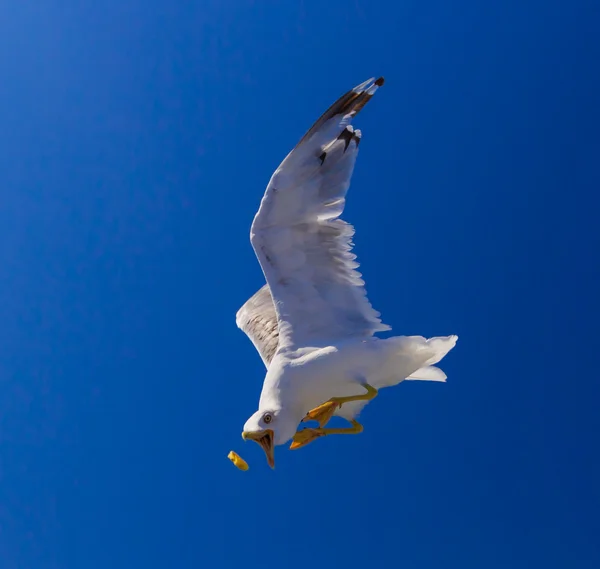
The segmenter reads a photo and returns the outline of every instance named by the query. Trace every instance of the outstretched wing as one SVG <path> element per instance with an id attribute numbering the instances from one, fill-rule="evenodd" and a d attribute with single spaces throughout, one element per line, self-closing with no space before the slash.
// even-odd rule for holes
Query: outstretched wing
<path id="1" fill-rule="evenodd" d="M 268 285 L 264 285 L 261 289 L 250 298 L 239 310 L 236 315 L 236 324 L 250 339 L 260 355 L 267 369 L 278 347 L 279 338 L 277 316 Z"/>
<path id="2" fill-rule="evenodd" d="M 351 121 L 384 82 L 381 78 L 363 83 L 344 95 L 325 112 L 286 158 L 272 176 L 251 229 L 251 241 L 268 283 L 278 321 L 279 345 L 283 347 L 313 346 L 350 337 L 368 337 L 378 331 L 388 330 L 368 301 L 352 248 L 353 226 L 340 219 L 358 151 L 361 133 L 351 127 Z"/>

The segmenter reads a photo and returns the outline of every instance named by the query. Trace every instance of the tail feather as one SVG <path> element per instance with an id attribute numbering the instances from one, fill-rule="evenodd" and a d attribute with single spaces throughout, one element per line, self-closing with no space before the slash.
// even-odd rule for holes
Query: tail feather
<path id="1" fill-rule="evenodd" d="M 441 369 L 435 366 L 456 344 L 458 336 L 453 335 L 444 337 L 425 338 L 421 336 L 402 336 L 389 338 L 375 344 L 377 348 L 382 350 L 382 361 L 386 364 L 380 368 L 380 373 L 368 377 L 369 382 L 373 387 L 380 389 L 396 385 L 405 380 L 419 380 L 445 382 L 447 376 Z M 350 420 L 357 416 L 368 402 L 364 400 L 346 403 L 334 414 Z"/>
<path id="2" fill-rule="evenodd" d="M 432 351 L 432 355 L 425 363 L 426 366 L 432 366 L 442 360 L 451 349 L 455 347 L 458 338 L 457 334 L 445 337 L 436 337 L 430 338 L 426 341 L 427 347 Z"/>
<path id="3" fill-rule="evenodd" d="M 427 366 L 419 369 L 407 377 L 406 380 L 419 380 L 432 381 L 445 382 L 447 378 L 446 374 L 439 368 L 434 366 Z"/>

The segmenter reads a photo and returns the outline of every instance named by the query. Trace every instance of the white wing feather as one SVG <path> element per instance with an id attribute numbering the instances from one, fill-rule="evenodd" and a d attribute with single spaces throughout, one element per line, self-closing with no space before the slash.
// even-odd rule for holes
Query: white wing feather
<path id="1" fill-rule="evenodd" d="M 268 285 L 264 285 L 261 289 L 250 298 L 240 309 L 236 315 L 236 324 L 248 336 L 259 353 L 267 369 L 278 347 L 279 338 L 277 316 Z"/>
<path id="2" fill-rule="evenodd" d="M 379 331 L 388 330 L 368 301 L 352 248 L 353 227 L 339 218 L 343 210 L 358 150 L 361 134 L 350 125 L 352 119 L 383 83 L 382 79 L 363 83 L 339 99 L 315 124 L 286 158 L 272 176 L 251 228 L 251 241 L 269 286 L 278 322 L 278 339 L 280 347 L 312 346 L 349 337 L 368 337 Z M 267 344 L 261 340 L 257 342 L 255 331 L 249 334 L 267 365 L 264 354 Z M 271 332 L 268 354 L 275 343 Z"/>

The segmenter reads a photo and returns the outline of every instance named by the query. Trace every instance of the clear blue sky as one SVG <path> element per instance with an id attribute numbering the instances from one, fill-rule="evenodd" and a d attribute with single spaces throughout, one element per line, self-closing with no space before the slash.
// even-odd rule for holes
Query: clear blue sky
<path id="1" fill-rule="evenodd" d="M 198 2 L 18 0 L 0 7 L 0 566 L 4 569 L 65 569 L 333 567 L 444 569 L 599 568 L 600 382 L 597 370 L 599 303 L 600 73 L 600 4 L 592 1 L 340 1 L 211 0 Z M 272 171 L 318 115 L 345 90 L 378 73 L 388 81 L 356 123 L 365 133 L 345 215 L 357 228 L 356 244 L 372 302 L 397 334 L 460 335 L 459 345 L 444 362 L 448 384 L 408 383 L 389 390 L 363 412 L 364 434 L 322 440 L 296 452 L 278 449 L 276 471 L 270 471 L 258 446 L 241 441 L 241 427 L 256 407 L 264 371 L 260 360 L 233 320 L 236 310 L 263 282 L 248 240 L 249 226 Z M 252 464 L 249 473 L 238 472 L 225 457 L 234 448 Z"/>

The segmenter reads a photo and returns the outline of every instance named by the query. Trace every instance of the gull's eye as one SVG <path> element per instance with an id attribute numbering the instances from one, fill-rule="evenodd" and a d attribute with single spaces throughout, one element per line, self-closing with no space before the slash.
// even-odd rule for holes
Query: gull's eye
<path id="1" fill-rule="evenodd" d="M 271 423 L 273 418 L 271 414 L 270 413 L 266 413 L 263 417 L 263 421 L 266 425 L 267 424 Z"/>

